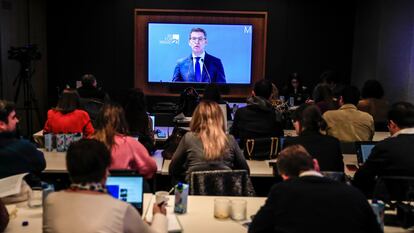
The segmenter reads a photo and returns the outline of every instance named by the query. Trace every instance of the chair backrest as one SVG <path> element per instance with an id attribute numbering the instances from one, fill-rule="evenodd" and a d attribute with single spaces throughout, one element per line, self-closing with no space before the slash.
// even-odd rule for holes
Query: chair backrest
<path id="1" fill-rule="evenodd" d="M 244 150 L 243 151 L 246 158 L 246 159 L 253 160 L 265 160 L 272 159 L 276 158 L 278 152 L 279 144 L 279 138 L 275 137 L 267 137 L 265 138 L 247 139 L 245 142 Z"/>
<path id="2" fill-rule="evenodd" d="M 85 110 L 88 113 L 92 123 L 95 127 L 95 121 L 100 111 L 104 104 L 104 103 L 96 99 L 90 98 L 80 98 L 80 100 L 81 108 Z"/>
<path id="3" fill-rule="evenodd" d="M 345 183 L 349 184 L 349 180 L 345 173 L 344 172 L 332 171 L 321 171 L 321 174 L 325 177 L 336 181 Z"/>
<path id="4" fill-rule="evenodd" d="M 190 195 L 204 195 L 227 196 L 254 196 L 255 192 L 253 186 L 246 170 L 216 170 L 212 171 L 196 171 L 191 173 L 190 178 Z"/>
<path id="5" fill-rule="evenodd" d="M 160 112 L 162 113 L 157 112 L 152 114 L 155 116 L 155 120 L 154 124 L 155 126 L 159 126 L 170 127 L 174 125 L 173 120 L 175 113 L 169 112 Z"/>
<path id="6" fill-rule="evenodd" d="M 414 177 L 400 176 L 383 176 L 378 178 L 374 189 L 373 198 L 377 199 L 382 200 L 387 203 L 394 201 L 398 202 L 405 201 L 414 201 Z"/>
<path id="7" fill-rule="evenodd" d="M 342 154 L 356 154 L 356 151 L 355 142 L 340 142 L 340 143 Z"/>

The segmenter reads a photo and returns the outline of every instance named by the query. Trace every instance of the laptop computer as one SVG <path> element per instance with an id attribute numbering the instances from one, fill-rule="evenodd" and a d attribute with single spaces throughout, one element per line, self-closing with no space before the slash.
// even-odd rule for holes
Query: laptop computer
<path id="1" fill-rule="evenodd" d="M 143 204 L 144 182 L 144 178 L 140 175 L 136 173 L 129 171 L 121 172 L 123 171 L 114 171 L 116 172 L 111 171 L 111 175 L 107 178 L 106 185 L 107 190 L 109 194 L 115 198 L 127 202 L 133 206 L 138 210 L 140 214 L 142 214 Z"/>
<path id="2" fill-rule="evenodd" d="M 153 132 L 155 129 L 155 116 L 154 115 L 150 115 L 151 121 L 152 119 L 152 123 L 151 128 Z"/>
<path id="3" fill-rule="evenodd" d="M 375 141 L 358 141 L 360 142 L 355 142 L 355 146 L 358 164 L 363 164 L 367 160 L 371 153 L 371 151 L 377 142 Z"/>

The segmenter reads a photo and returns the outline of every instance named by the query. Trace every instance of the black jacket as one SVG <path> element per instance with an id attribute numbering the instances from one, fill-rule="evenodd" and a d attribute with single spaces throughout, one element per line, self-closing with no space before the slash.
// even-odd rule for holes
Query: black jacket
<path id="1" fill-rule="evenodd" d="M 283 136 L 283 129 L 280 121 L 278 121 L 276 115 L 275 111 L 270 102 L 260 97 L 252 97 L 248 102 L 248 106 L 238 109 L 235 114 L 232 126 L 230 130 L 230 134 L 234 135 L 236 139 L 240 139 L 240 146 L 244 148 L 244 141 L 251 138 L 272 137 L 279 137 Z"/>
<path id="2" fill-rule="evenodd" d="M 358 170 L 354 176 L 353 185 L 357 187 L 368 195 L 372 194 L 373 189 L 376 182 L 376 176 L 410 176 L 414 177 L 414 158 L 413 154 L 414 148 L 414 134 L 401 134 L 397 136 L 388 138 L 376 144 L 367 160 L 362 167 Z"/>
<path id="3" fill-rule="evenodd" d="M 295 137 L 287 137 L 284 143 L 284 147 L 291 145 L 298 144 L 303 146 L 312 156 L 314 158 L 318 160 L 321 171 L 335 171 L 344 172 L 344 167 L 343 158 L 342 154 L 339 140 L 333 137 L 329 136 L 323 135 L 318 132 L 307 131 L 305 130 L 299 136 Z"/>
<path id="4" fill-rule="evenodd" d="M 0 133 L 0 178 L 27 172 L 32 173 L 37 175 L 41 173 L 45 168 L 46 164 L 43 153 L 35 148 L 31 143 L 27 141 L 14 138 L 12 134 L 6 133 Z"/>
<path id="5" fill-rule="evenodd" d="M 293 178 L 275 185 L 272 189 L 264 206 L 258 211 L 249 227 L 249 233 L 304 233 L 325 233 L 347 233 L 351 232 L 356 233 L 378 233 L 382 232 L 375 216 L 366 198 L 356 189 L 350 186 L 326 178 L 314 176 L 303 176 L 305 177 Z"/>

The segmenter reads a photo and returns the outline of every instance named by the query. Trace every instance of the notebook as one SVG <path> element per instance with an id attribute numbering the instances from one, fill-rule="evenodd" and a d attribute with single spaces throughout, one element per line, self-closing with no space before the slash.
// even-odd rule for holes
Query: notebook
<path id="1" fill-rule="evenodd" d="M 180 222 L 177 217 L 177 216 L 174 212 L 174 200 L 175 200 L 171 195 L 169 198 L 168 204 L 166 207 L 167 212 L 166 215 L 168 224 L 167 228 L 169 233 L 178 233 L 183 231 L 183 229 Z M 153 217 L 152 207 L 155 201 L 155 196 L 153 196 L 148 207 L 144 216 L 146 221 L 151 222 Z"/>
<path id="2" fill-rule="evenodd" d="M 118 199 L 127 202 L 133 206 L 138 210 L 140 214 L 142 214 L 143 204 L 144 180 L 143 177 L 138 174 L 128 171 L 124 172 L 118 171 L 114 172 L 112 171 L 110 176 L 107 178 L 106 185 L 109 194 Z"/>
<path id="3" fill-rule="evenodd" d="M 372 148 L 374 147 L 377 142 L 373 141 L 362 141 L 358 142 L 355 142 L 355 146 L 357 157 L 358 164 L 363 164 L 367 160 L 371 153 Z"/>

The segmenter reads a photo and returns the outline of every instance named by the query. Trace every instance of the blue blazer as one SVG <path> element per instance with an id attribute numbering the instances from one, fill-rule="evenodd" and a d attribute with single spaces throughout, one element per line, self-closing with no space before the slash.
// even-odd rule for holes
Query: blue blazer
<path id="1" fill-rule="evenodd" d="M 202 74 L 202 82 L 211 83 L 226 83 L 225 75 L 223 67 L 221 60 L 209 54 L 205 53 L 204 64 Z M 172 82 L 195 82 L 195 76 L 193 66 L 192 55 L 181 59 L 179 59 L 175 68 L 173 77 Z"/>

